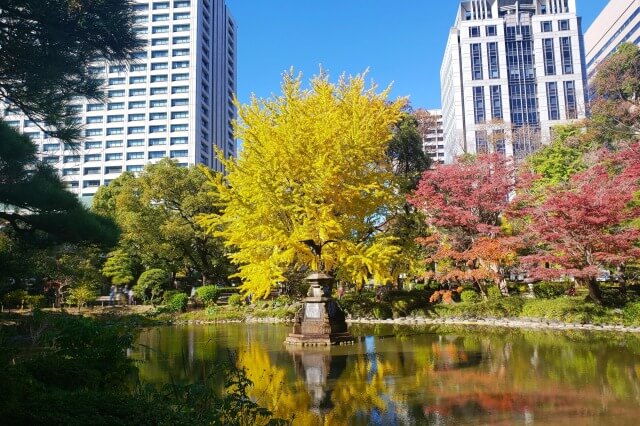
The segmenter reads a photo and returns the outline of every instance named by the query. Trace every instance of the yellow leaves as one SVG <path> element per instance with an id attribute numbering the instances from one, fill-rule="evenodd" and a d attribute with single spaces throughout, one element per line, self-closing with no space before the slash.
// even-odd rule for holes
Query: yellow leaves
<path id="1" fill-rule="evenodd" d="M 239 267 L 238 275 L 243 281 L 245 290 L 256 294 L 268 294 L 267 289 L 283 278 L 281 273 L 290 265 L 318 268 L 317 260 L 301 240 L 312 240 L 318 244 L 330 241 L 337 242 L 325 245 L 322 258 L 327 271 L 335 268 L 360 283 L 372 276 L 383 282 L 391 277 L 384 270 L 398 252 L 390 239 L 359 238 L 369 234 L 370 222 L 382 207 L 397 202 L 396 185 L 386 153 L 393 124 L 398 120 L 404 101 L 387 102 L 387 91 L 377 94 L 375 85 L 367 88 L 363 76 L 341 77 L 337 84 L 331 83 L 325 73 L 313 78 L 308 89 L 303 89 L 301 77 L 291 71 L 285 75 L 280 96 L 264 99 L 253 98 L 248 105 L 238 105 L 239 119 L 235 126 L 236 137 L 243 140 L 243 150 L 236 161 L 223 160 L 228 173 L 224 180 L 219 176 L 210 176 L 211 183 L 219 194 L 224 209 L 219 217 L 201 217 L 201 223 L 213 234 L 224 238 L 227 245 L 237 250 L 232 259 Z"/>

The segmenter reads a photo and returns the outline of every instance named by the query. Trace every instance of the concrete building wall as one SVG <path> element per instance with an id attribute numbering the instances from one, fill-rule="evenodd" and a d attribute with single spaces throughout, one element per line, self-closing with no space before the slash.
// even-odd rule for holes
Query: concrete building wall
<path id="1" fill-rule="evenodd" d="M 553 126 L 585 117 L 585 86 L 581 19 L 575 15 L 575 0 L 462 0 L 460 4 L 454 27 L 450 32 L 441 70 L 442 105 L 446 158 L 447 163 L 464 152 L 473 153 L 483 150 L 497 150 L 509 156 L 523 157 L 550 140 Z"/>
<path id="2" fill-rule="evenodd" d="M 223 0 L 133 0 L 138 35 L 148 43 L 130 64 L 113 64 L 97 60 L 89 70 L 104 81 L 105 101 L 78 99 L 72 106 L 78 113 L 78 122 L 84 126 L 84 137 L 79 149 L 71 149 L 43 132 L 18 111 L 8 107 L 3 108 L 4 119 L 36 141 L 41 159 L 57 168 L 70 189 L 82 197 L 91 197 L 99 186 L 107 184 L 125 171 L 138 172 L 148 163 L 168 157 L 183 165 L 204 164 L 220 171 L 222 167 L 215 158 L 214 147 L 218 147 L 226 157 L 235 156 L 236 149 L 230 124 L 235 115 L 232 100 L 236 85 L 235 26 Z"/>
<path id="3" fill-rule="evenodd" d="M 587 30 L 584 36 L 585 51 L 588 77 L 590 80 L 595 73 L 597 65 L 613 53 L 620 44 L 624 42 L 631 42 L 640 45 L 640 0 L 610 0 L 609 2 Z"/>

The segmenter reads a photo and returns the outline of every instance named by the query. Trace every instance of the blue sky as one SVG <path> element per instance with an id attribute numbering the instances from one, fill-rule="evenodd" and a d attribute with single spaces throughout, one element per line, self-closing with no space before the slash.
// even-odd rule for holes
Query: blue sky
<path id="1" fill-rule="evenodd" d="M 435 108 L 440 106 L 439 81 L 439 70 L 448 32 L 453 23 L 459 0 L 226 0 L 238 25 L 238 98 L 245 104 L 253 92 L 259 97 L 266 97 L 279 92 L 282 73 L 292 67 L 304 73 L 305 80 L 317 73 L 321 64 L 334 81 L 341 73 L 356 74 L 369 68 L 369 77 L 382 87 L 393 82 L 392 96 L 409 96 L 413 107 Z M 579 15 L 583 17 L 584 32 L 609 0 L 577 0 Z"/>

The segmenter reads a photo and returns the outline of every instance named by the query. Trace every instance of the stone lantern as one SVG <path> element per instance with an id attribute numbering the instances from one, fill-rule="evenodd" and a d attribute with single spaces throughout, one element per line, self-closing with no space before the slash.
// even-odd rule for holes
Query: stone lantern
<path id="1" fill-rule="evenodd" d="M 305 346 L 323 346 L 353 343 L 355 340 L 348 331 L 344 313 L 336 301 L 331 295 L 334 283 L 333 277 L 320 272 L 315 272 L 304 279 L 310 284 L 307 296 L 304 300 L 304 305 L 296 315 L 293 330 L 285 340 L 285 344 Z"/>

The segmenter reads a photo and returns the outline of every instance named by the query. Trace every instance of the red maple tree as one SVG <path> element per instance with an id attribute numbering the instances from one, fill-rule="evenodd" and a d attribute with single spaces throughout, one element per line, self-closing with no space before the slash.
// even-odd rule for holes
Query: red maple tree
<path id="1" fill-rule="evenodd" d="M 533 252 L 521 258 L 522 265 L 527 267 L 530 277 L 541 280 L 572 277 L 588 287 L 591 300 L 601 304 L 601 294 L 597 279 L 602 268 L 616 267 L 640 258 L 639 240 L 640 230 L 629 223 L 640 216 L 640 205 L 637 201 L 637 193 L 640 189 L 640 144 L 636 144 L 625 150 L 613 153 L 604 150 L 598 153 L 598 161 L 588 169 L 571 177 L 567 183 L 548 188 L 544 196 L 535 200 L 517 199 L 513 204 L 518 208 L 510 214 L 525 216 L 527 225 L 522 235 L 523 243 Z"/>
<path id="2" fill-rule="evenodd" d="M 503 281 L 505 269 L 515 261 L 515 239 L 506 237 L 502 231 L 501 216 L 509 204 L 509 197 L 514 189 L 513 168 L 511 161 L 498 154 L 488 154 L 475 157 L 460 157 L 455 164 L 438 165 L 424 173 L 417 189 L 409 198 L 410 203 L 423 212 L 430 228 L 430 235 L 418 240 L 428 251 L 427 263 L 435 263 L 435 270 L 427 274 L 427 278 L 433 278 L 442 284 L 455 285 L 467 282 L 475 283 L 486 296 L 486 282 L 503 283 L 502 290 L 506 292 L 506 285 Z"/>

